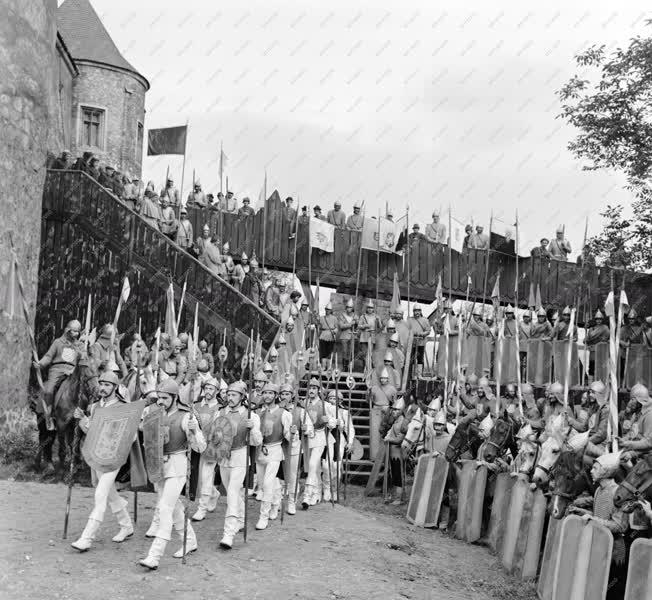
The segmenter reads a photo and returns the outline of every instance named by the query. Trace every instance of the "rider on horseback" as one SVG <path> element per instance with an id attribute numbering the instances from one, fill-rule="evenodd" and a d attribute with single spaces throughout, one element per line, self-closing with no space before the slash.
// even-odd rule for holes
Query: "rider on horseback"
<path id="1" fill-rule="evenodd" d="M 89 356 L 99 364 L 106 363 L 116 363 L 119 369 L 119 376 L 124 378 L 127 374 L 127 368 L 120 353 L 119 345 L 116 341 L 116 331 L 112 324 L 105 324 L 100 330 L 100 334 L 98 339 L 89 349 Z"/>
<path id="2" fill-rule="evenodd" d="M 55 339 L 45 355 L 38 361 L 33 363 L 36 369 L 49 368 L 47 380 L 44 384 L 44 403 L 51 412 L 54 401 L 54 393 L 62 381 L 73 372 L 81 355 L 82 348 L 79 339 L 81 331 L 81 323 L 77 320 L 71 320 L 67 325 L 61 337 Z M 42 406 L 38 402 L 34 409 L 38 416 L 42 413 Z"/>

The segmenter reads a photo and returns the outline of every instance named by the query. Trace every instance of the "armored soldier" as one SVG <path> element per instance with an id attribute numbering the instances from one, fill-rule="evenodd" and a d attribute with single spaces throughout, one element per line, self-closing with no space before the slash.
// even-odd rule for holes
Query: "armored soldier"
<path id="1" fill-rule="evenodd" d="M 325 308 L 325 315 L 321 316 L 319 320 L 320 331 L 319 336 L 319 352 L 323 368 L 327 370 L 329 361 L 331 357 L 336 339 L 338 327 L 338 319 L 333 313 L 332 305 L 329 301 Z"/>
<path id="2" fill-rule="evenodd" d="M 182 348 L 182 344 L 178 337 L 171 341 L 171 346 L 170 350 L 162 352 L 159 361 L 159 366 L 163 372 L 176 381 L 177 385 L 181 385 L 185 380 L 187 369 L 187 362 L 185 358 L 181 353 Z"/>
<path id="3" fill-rule="evenodd" d="M 569 336 L 569 329 L 571 314 L 571 310 L 568 306 L 563 309 L 561 317 L 552 330 L 552 340 L 566 340 Z M 577 327 L 574 327 L 572 340 L 576 342 L 578 338 Z"/>
<path id="4" fill-rule="evenodd" d="M 548 247 L 548 249 L 553 260 L 567 261 L 568 256 L 572 251 L 570 242 L 564 237 L 564 226 L 559 226 L 556 231 L 556 235 L 555 239 L 551 240 Z"/>
<path id="5" fill-rule="evenodd" d="M 626 315 L 626 323 L 621 327 L 620 348 L 626 348 L 633 344 L 644 344 L 643 333 L 643 326 L 639 323 L 638 314 L 634 308 L 631 308 Z"/>
<path id="6" fill-rule="evenodd" d="M 652 450 L 652 399 L 649 394 L 648 388 L 641 384 L 635 384 L 630 391 L 630 398 L 641 405 L 640 413 L 636 422 L 632 428 L 635 433 L 635 438 L 628 440 L 621 440 L 620 444 L 625 451 L 632 451 L 643 454 L 648 453 Z"/>
<path id="7" fill-rule="evenodd" d="M 81 353 L 81 346 L 78 341 L 81 333 L 81 323 L 76 320 L 71 320 L 67 324 L 63 334 L 53 342 L 47 352 L 38 362 L 33 362 L 36 369 L 48 368 L 48 376 L 44 386 L 44 402 L 46 406 L 52 407 L 54 402 L 54 392 L 63 380 L 72 373 L 76 366 Z M 40 403 L 36 403 L 36 411 L 39 415 L 43 411 Z"/>
<path id="8" fill-rule="evenodd" d="M 399 337 L 399 345 L 401 349 L 405 352 L 407 350 L 408 338 L 409 340 L 410 327 L 407 322 L 403 318 L 403 311 L 399 306 L 396 310 L 393 316 L 395 322 L 396 332 Z"/>
<path id="9" fill-rule="evenodd" d="M 193 191 L 189 193 L 186 204 L 190 204 L 196 206 L 200 208 L 204 208 L 208 205 L 205 193 L 202 190 L 201 182 L 198 178 L 194 183 L 194 187 Z"/>
<path id="10" fill-rule="evenodd" d="M 214 359 L 212 354 L 208 350 L 208 343 L 204 340 L 200 340 L 198 346 L 200 353 L 200 359 L 206 360 L 208 368 L 208 373 L 214 373 Z"/>
<path id="11" fill-rule="evenodd" d="M 383 414 L 394 402 L 397 396 L 397 388 L 389 383 L 389 370 L 383 367 L 379 376 L 378 384 L 370 386 L 371 403 L 370 418 L 370 448 L 371 456 L 375 457 L 380 445 L 380 428 Z"/>
<path id="12" fill-rule="evenodd" d="M 514 309 L 511 304 L 506 307 L 505 311 L 504 330 L 504 336 L 510 338 L 516 337 L 516 326 L 515 313 Z"/>
<path id="13" fill-rule="evenodd" d="M 399 338 L 397 333 L 393 333 L 389 338 L 387 344 L 388 347 L 387 352 L 391 353 L 393 360 L 393 364 L 398 372 L 401 373 L 405 364 L 405 357 L 404 353 L 399 346 Z"/>
<path id="14" fill-rule="evenodd" d="M 344 370 L 348 370 L 351 353 L 351 344 L 354 343 L 354 334 L 357 327 L 358 320 L 354 312 L 354 302 L 350 297 L 346 304 L 345 311 L 339 315 L 337 319 L 338 333 L 338 353 Z"/>
<path id="15" fill-rule="evenodd" d="M 161 200 L 165 197 L 170 206 L 175 210 L 181 205 L 180 194 L 179 190 L 175 187 L 173 179 L 170 175 L 166 182 L 165 188 L 161 190 L 160 195 Z"/>
<path id="16" fill-rule="evenodd" d="M 281 285 L 279 279 L 274 279 L 272 284 L 266 289 L 264 299 L 265 297 L 265 308 L 271 315 L 280 320 L 280 317 L 283 306 L 281 300 Z"/>
<path id="17" fill-rule="evenodd" d="M 277 519 L 281 501 L 281 484 L 277 477 L 280 465 L 284 458 L 282 444 L 284 440 L 290 442 L 294 434 L 298 431 L 293 423 L 291 414 L 278 405 L 280 387 L 274 383 L 268 383 L 263 387 L 262 394 L 264 404 L 260 410 L 260 416 L 262 439 L 262 445 L 258 447 L 256 459 L 256 468 L 259 485 L 262 489 L 261 505 L 259 519 L 255 526 L 257 530 L 263 530 L 267 528 L 269 520 Z"/>
<path id="18" fill-rule="evenodd" d="M 94 507 L 80 538 L 70 545 L 81 552 L 89 550 L 93 540 L 103 520 L 108 503 L 117 520 L 120 527 L 119 531 L 111 540 L 120 543 L 133 535 L 133 527 L 129 513 L 126 507 L 128 502 L 118 494 L 115 487 L 115 481 L 120 468 L 106 472 L 92 471 L 92 479 L 95 485 Z M 99 376 L 98 385 L 99 402 L 93 403 L 90 408 L 90 419 L 78 406 L 74 412 L 74 417 L 79 420 L 79 426 L 83 432 L 87 433 L 96 410 L 112 406 L 125 401 L 115 393 L 119 384 L 119 379 L 113 372 L 105 371 Z"/>
<path id="19" fill-rule="evenodd" d="M 405 439 L 408 423 L 404 415 L 405 406 L 404 397 L 400 396 L 395 399 L 390 411 L 387 415 L 391 423 L 383 441 L 389 445 L 389 455 L 391 480 L 393 487 L 390 497 L 384 500 L 392 499 L 391 505 L 400 505 L 403 501 L 402 454 L 401 447 Z"/>
<path id="20" fill-rule="evenodd" d="M 547 314 L 544 308 L 541 306 L 537 312 L 537 323 L 533 324 L 531 330 L 531 339 L 552 340 L 553 328 L 547 318 Z"/>
<path id="21" fill-rule="evenodd" d="M 227 393 L 227 406 L 220 412 L 230 421 L 233 434 L 233 439 L 229 456 L 219 462 L 221 480 L 227 492 L 227 505 L 225 517 L 223 536 L 220 542 L 220 546 L 225 549 L 232 549 L 234 536 L 244 527 L 244 484 L 246 472 L 247 449 L 247 438 L 250 447 L 259 447 L 262 442 L 262 436 L 260 428 L 260 418 L 254 411 L 248 419 L 247 409 L 242 405 L 248 391 L 243 381 L 237 381 L 229 386 Z"/>
<path id="22" fill-rule="evenodd" d="M 422 310 L 419 306 L 415 306 L 413 310 L 413 316 L 409 321 L 409 325 L 414 337 L 414 347 L 416 354 L 417 371 L 416 376 L 420 377 L 422 373 L 424 360 L 426 339 L 430 334 L 432 329 L 429 321 L 424 316 L 423 318 Z"/>
<path id="23" fill-rule="evenodd" d="M 208 445 L 205 451 L 200 455 L 198 493 L 199 498 L 198 509 L 192 517 L 192 521 L 202 521 L 206 516 L 206 512 L 214 512 L 220 494 L 214 484 L 217 459 Z M 210 377 L 203 382 L 199 400 L 195 405 L 194 409 L 198 417 L 201 429 L 205 436 L 208 434 L 212 422 L 221 407 L 218 401 L 218 392 L 220 385 L 214 377 Z"/>
<path id="24" fill-rule="evenodd" d="M 402 381 L 401 374 L 394 366 L 394 357 L 391 349 L 387 349 L 383 358 L 383 365 L 376 368 L 371 374 L 371 379 L 370 384 L 372 388 L 379 385 L 384 372 L 388 372 L 389 383 L 397 389 L 400 389 Z"/>
<path id="25" fill-rule="evenodd" d="M 285 492 L 288 496 L 287 513 L 291 515 L 296 514 L 296 498 L 294 494 L 296 487 L 301 449 L 301 436 L 308 438 L 314 436 L 314 431 L 312 420 L 308 417 L 306 411 L 298 404 L 295 390 L 291 384 L 287 383 L 280 386 L 280 406 L 290 414 L 292 421 L 290 441 L 285 450 L 284 466 Z"/>
<path id="26" fill-rule="evenodd" d="M 155 536 L 146 558 L 141 560 L 140 564 L 149 569 L 157 569 L 171 535 L 172 527 L 183 540 L 185 513 L 179 497 L 186 480 L 187 468 L 187 449 L 189 444 L 195 452 L 202 453 L 206 447 L 206 442 L 197 420 L 187 406 L 179 400 L 179 387 L 173 379 L 169 378 L 162 381 L 157 387 L 157 407 L 165 411 L 164 422 L 167 433 L 163 451 L 163 481 L 157 484 L 158 501 L 155 513 L 155 519 L 150 530 L 155 530 Z M 197 550 L 197 541 L 192 525 L 187 522 L 187 542 L 185 548 L 186 553 Z M 176 558 L 183 558 L 183 547 L 172 555 Z"/>
<path id="27" fill-rule="evenodd" d="M 427 240 L 433 243 L 443 244 L 447 244 L 447 230 L 444 224 L 440 222 L 440 215 L 436 210 L 432 215 L 433 222 L 426 226 L 425 236 Z"/>
<path id="28" fill-rule="evenodd" d="M 305 409 L 313 424 L 313 436 L 308 438 L 308 450 L 307 454 L 308 474 L 306 479 L 302 501 L 302 508 L 306 510 L 321 500 L 321 478 L 322 458 L 327 442 L 327 429 L 335 429 L 336 421 L 333 408 L 322 399 L 320 393 L 320 383 L 316 378 L 312 378 L 308 385 L 308 393 L 305 403 Z"/>
<path id="29" fill-rule="evenodd" d="M 325 458 L 322 463 L 322 484 L 324 501 L 331 501 L 331 487 L 333 500 L 338 502 L 336 478 L 339 472 L 340 480 L 343 475 L 343 460 L 345 452 L 352 446 L 355 435 L 355 430 L 348 410 L 343 407 L 344 399 L 341 391 L 330 390 L 327 397 L 327 402 L 334 407 L 337 401 L 337 408 L 335 412 L 337 422 L 336 428 L 329 433 L 328 439 L 331 464 L 329 469 Z"/>
<path id="30" fill-rule="evenodd" d="M 475 306 L 472 313 L 472 319 L 469 323 L 467 329 L 468 335 L 471 335 L 485 337 L 490 337 L 490 333 L 488 328 L 486 324 L 483 320 L 483 311 L 481 306 Z"/>
<path id="31" fill-rule="evenodd" d="M 379 319 L 374 310 L 374 305 L 372 300 L 369 298 L 365 304 L 365 313 L 361 315 L 358 321 L 358 328 L 360 332 L 360 352 L 366 357 L 369 350 L 369 346 L 371 344 L 372 352 L 375 345 L 376 335 L 381 329 L 381 324 Z"/>

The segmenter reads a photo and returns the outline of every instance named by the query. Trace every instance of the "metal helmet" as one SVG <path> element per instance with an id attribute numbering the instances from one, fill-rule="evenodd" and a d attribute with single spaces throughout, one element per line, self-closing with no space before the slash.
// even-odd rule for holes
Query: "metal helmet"
<path id="1" fill-rule="evenodd" d="M 374 304 L 372 300 L 370 299 L 369 298 L 365 304 L 365 307 L 368 308 L 374 308 Z"/>
<path id="2" fill-rule="evenodd" d="M 381 372 L 379 377 L 382 379 L 385 378 L 385 379 L 389 379 L 389 373 L 387 369 L 388 368 L 383 368 Z"/>
<path id="3" fill-rule="evenodd" d="M 270 391 L 274 393 L 276 395 L 278 395 L 280 391 L 279 385 L 275 384 L 276 383 L 267 382 L 262 389 L 262 392 Z"/>
<path id="4" fill-rule="evenodd" d="M 467 377 L 466 382 L 468 383 L 473 387 L 477 387 L 478 383 L 478 378 L 476 374 L 472 373 Z"/>
<path id="5" fill-rule="evenodd" d="M 386 326 L 386 328 L 389 329 L 395 329 L 396 327 L 394 320 L 391 318 L 387 321 Z"/>
<path id="6" fill-rule="evenodd" d="M 563 397 L 564 391 L 564 387 L 560 382 L 555 382 L 550 385 L 548 391 L 550 396 L 554 399 L 561 402 Z"/>
<path id="7" fill-rule="evenodd" d="M 321 388 L 321 384 L 319 380 L 314 377 L 312 378 L 311 378 L 309 382 L 308 387 L 314 387 Z"/>
<path id="8" fill-rule="evenodd" d="M 441 408 L 441 401 L 439 397 L 436 397 L 432 399 L 427 408 L 430 410 L 439 411 Z"/>
<path id="9" fill-rule="evenodd" d="M 346 308 L 354 308 L 354 302 L 352 298 L 349 298 L 347 302 L 346 303 Z"/>
<path id="10" fill-rule="evenodd" d="M 607 399 L 608 393 L 607 388 L 603 382 L 598 380 L 593 382 L 588 388 L 595 393 L 597 403 L 601 406 L 604 405 Z"/>
<path id="11" fill-rule="evenodd" d="M 390 336 L 389 341 L 399 343 L 399 337 L 398 333 L 394 333 Z"/>
<path id="12" fill-rule="evenodd" d="M 510 303 L 506 308 L 505 310 L 505 314 L 514 314 L 514 308 L 513 308 Z"/>
<path id="13" fill-rule="evenodd" d="M 632 308 L 628 311 L 627 316 L 627 318 L 630 319 L 634 319 L 638 317 L 638 314 L 634 308 Z"/>
<path id="14" fill-rule="evenodd" d="M 232 392 L 236 392 L 240 394 L 243 399 L 246 396 L 247 390 L 246 384 L 242 381 L 237 381 L 230 384 L 227 391 Z"/>
<path id="15" fill-rule="evenodd" d="M 569 315 L 571 314 L 571 310 L 569 306 L 567 306 L 563 309 L 562 314 L 563 315 Z"/>
<path id="16" fill-rule="evenodd" d="M 481 377 L 478 381 L 478 387 L 483 387 L 481 388 L 487 387 L 489 386 L 489 382 L 488 378 L 484 377 Z"/>
<path id="17" fill-rule="evenodd" d="M 521 386 L 521 391 L 522 395 L 529 395 L 534 393 L 533 387 L 528 383 L 523 383 Z"/>
<path id="18" fill-rule="evenodd" d="M 405 408 L 405 402 L 403 397 L 402 396 L 398 396 L 394 401 L 392 408 L 394 410 L 403 411 Z"/>
<path id="19" fill-rule="evenodd" d="M 217 389 L 220 387 L 218 382 L 216 378 L 211 376 L 202 382 L 201 386 L 202 388 L 206 388 L 207 386 L 211 386 Z"/>
<path id="20" fill-rule="evenodd" d="M 198 361 L 197 366 L 197 370 L 200 372 L 204 373 L 209 371 L 209 365 L 207 360 L 206 359 L 202 359 Z"/>
<path id="21" fill-rule="evenodd" d="M 291 384 L 287 383 L 283 383 L 279 388 L 279 393 L 288 392 L 289 392 L 294 396 L 295 392 L 294 388 Z"/>
<path id="22" fill-rule="evenodd" d="M 175 380 L 171 378 L 169 378 L 160 382 L 157 386 L 156 391 L 163 393 L 167 393 L 174 396 L 178 396 L 179 392 L 179 387 Z"/>
<path id="23" fill-rule="evenodd" d="M 384 358 L 383 357 L 384 362 L 393 362 L 394 361 L 393 354 L 389 351 L 385 353 Z"/>
<path id="24" fill-rule="evenodd" d="M 443 409 L 439 409 L 441 410 L 438 410 L 434 418 L 434 422 L 435 424 L 446 425 L 447 421 L 445 412 Z"/>
<path id="25" fill-rule="evenodd" d="M 639 403 L 644 404 L 648 403 L 650 400 L 649 391 L 647 387 L 643 384 L 637 383 L 632 387 L 630 391 L 630 395 L 632 399 L 636 399 Z"/>
<path id="26" fill-rule="evenodd" d="M 328 394 L 328 398 L 329 400 L 333 400 L 336 396 L 339 401 L 343 401 L 344 399 L 342 392 L 340 390 L 334 391 L 336 390 L 330 390 Z"/>
<path id="27" fill-rule="evenodd" d="M 98 379 L 98 383 L 101 382 L 106 382 L 116 386 L 120 385 L 120 381 L 116 373 L 108 369 L 101 373 Z"/>
<path id="28" fill-rule="evenodd" d="M 270 349 L 269 353 L 269 357 L 272 358 L 277 358 L 278 356 L 278 351 L 274 345 Z M 264 370 L 272 370 L 270 369 L 272 368 L 268 369 L 266 368 L 268 364 L 269 363 L 265 363 Z"/>
<path id="29" fill-rule="evenodd" d="M 259 370 L 255 375 L 254 377 L 254 381 L 266 381 L 268 380 L 267 376 L 264 372 L 263 370 Z"/>
<path id="30" fill-rule="evenodd" d="M 271 365 L 269 362 L 265 362 L 263 366 L 263 370 L 265 373 L 274 371 L 273 370 Z"/>
<path id="31" fill-rule="evenodd" d="M 187 345 L 189 341 L 189 337 L 187 333 L 184 332 L 184 333 L 179 334 L 178 338 L 182 345 Z"/>
<path id="32" fill-rule="evenodd" d="M 594 317 L 596 319 L 604 319 L 604 316 L 602 312 L 598 309 L 595 314 Z"/>
<path id="33" fill-rule="evenodd" d="M 537 312 L 537 316 L 540 316 L 547 317 L 547 313 L 545 309 L 542 307 L 540 307 Z"/>

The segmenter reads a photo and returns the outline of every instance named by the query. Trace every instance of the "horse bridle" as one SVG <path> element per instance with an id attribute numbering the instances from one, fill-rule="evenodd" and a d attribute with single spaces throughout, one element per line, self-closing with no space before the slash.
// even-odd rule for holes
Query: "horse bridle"
<path id="1" fill-rule="evenodd" d="M 509 437 L 510 433 L 513 433 L 514 423 L 510 420 L 509 424 L 509 428 L 507 432 L 500 445 L 497 443 L 490 440 L 486 441 L 487 446 L 492 446 L 496 448 L 497 452 L 500 452 L 503 448 L 503 446 L 507 441 Z"/>
<path id="2" fill-rule="evenodd" d="M 647 489 L 652 486 L 652 472 L 650 472 L 651 475 L 645 485 L 641 488 L 637 488 L 625 480 L 624 480 L 619 484 L 637 499 L 641 497 Z"/>

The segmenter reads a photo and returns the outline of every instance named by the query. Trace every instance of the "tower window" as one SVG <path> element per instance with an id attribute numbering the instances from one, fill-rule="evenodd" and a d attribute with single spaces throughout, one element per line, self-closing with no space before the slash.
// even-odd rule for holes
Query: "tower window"
<path id="1" fill-rule="evenodd" d="M 141 156 L 143 151 L 144 135 L 144 128 L 143 123 L 139 122 L 137 124 L 137 141 L 135 151 L 135 159 L 138 161 Z"/>
<path id="2" fill-rule="evenodd" d="M 103 148 L 104 127 L 105 119 L 105 111 L 101 109 L 84 106 L 81 107 L 81 121 L 80 144 L 101 149 Z"/>

